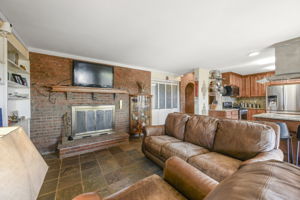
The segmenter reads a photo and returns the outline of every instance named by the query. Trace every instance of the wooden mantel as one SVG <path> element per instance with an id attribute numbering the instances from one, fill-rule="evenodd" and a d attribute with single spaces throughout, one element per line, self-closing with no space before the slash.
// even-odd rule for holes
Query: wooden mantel
<path id="1" fill-rule="evenodd" d="M 65 86 L 57 85 L 55 86 L 51 86 L 51 92 L 67 92 L 67 93 L 71 92 L 76 93 L 94 93 L 111 94 L 128 94 L 128 91 L 120 89 L 110 88 L 99 88 L 89 87 L 71 86 Z"/>

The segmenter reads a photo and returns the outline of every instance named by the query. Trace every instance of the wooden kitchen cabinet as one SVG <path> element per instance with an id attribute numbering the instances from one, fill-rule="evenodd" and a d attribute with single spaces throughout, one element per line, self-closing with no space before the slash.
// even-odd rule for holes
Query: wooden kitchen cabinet
<path id="1" fill-rule="evenodd" d="M 209 110 L 209 116 L 217 118 L 226 119 L 233 119 L 238 120 L 239 118 L 239 111 L 236 109 L 230 110 L 230 109 L 228 110 Z"/>
<path id="2" fill-rule="evenodd" d="M 263 113 L 267 112 L 266 111 L 265 109 L 250 109 L 252 108 L 248 109 L 247 118 L 247 120 L 255 120 L 255 117 L 254 119 L 253 115 Z"/>
<path id="3" fill-rule="evenodd" d="M 227 73 L 222 73 L 223 83 L 223 85 L 227 85 L 241 87 L 242 85 L 242 76 L 239 74 L 232 72 L 225 72 Z"/>
<path id="4" fill-rule="evenodd" d="M 265 97 L 266 95 L 266 90 L 267 86 L 271 85 L 286 84 L 293 84 L 300 83 L 300 79 L 292 80 L 275 81 L 262 84 L 261 83 L 257 83 L 257 81 L 263 79 L 267 77 L 274 76 L 275 72 L 273 71 L 271 72 L 267 72 L 255 74 L 247 75 L 242 75 L 232 72 L 221 73 L 224 80 L 223 79 L 223 84 L 224 86 L 228 85 L 240 87 L 239 88 L 240 93 L 238 97 Z"/>
<path id="5" fill-rule="evenodd" d="M 257 81 L 274 75 L 274 72 L 264 72 L 266 73 L 262 73 L 249 75 L 250 79 L 250 97 L 257 97 L 266 96 L 266 89 L 269 84 L 270 86 L 270 83 L 258 83 Z"/>
<path id="6" fill-rule="evenodd" d="M 264 96 L 265 92 L 265 84 L 257 83 L 257 81 L 263 79 L 264 77 L 263 75 L 259 74 L 254 74 L 256 75 L 251 75 L 250 81 L 251 83 L 251 92 L 250 90 L 251 97 L 253 97 Z"/>
<path id="7" fill-rule="evenodd" d="M 240 89 L 240 97 L 250 97 L 251 95 L 251 80 L 250 76 L 246 76 L 248 75 L 242 77 L 242 87 Z"/>
<path id="8" fill-rule="evenodd" d="M 228 72 L 226 73 L 222 73 L 223 83 L 224 86 L 236 86 L 238 87 L 240 92 L 238 93 L 240 93 L 239 98 L 241 95 L 241 90 L 243 83 L 242 75 L 232 72 Z"/>

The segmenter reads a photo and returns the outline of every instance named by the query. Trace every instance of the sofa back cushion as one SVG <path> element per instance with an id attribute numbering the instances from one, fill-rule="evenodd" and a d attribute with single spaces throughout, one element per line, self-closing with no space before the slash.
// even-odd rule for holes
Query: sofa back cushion
<path id="1" fill-rule="evenodd" d="M 275 132 L 276 137 L 275 144 L 275 149 L 279 149 L 280 141 L 280 126 L 277 124 L 273 122 L 261 121 L 255 121 L 255 123 L 263 124 L 268 126 L 272 127 Z"/>
<path id="2" fill-rule="evenodd" d="M 275 139 L 276 137 L 273 129 L 269 126 L 252 122 L 247 121 L 227 120 L 224 119 L 219 121 L 218 127 L 214 142 L 213 151 L 219 152 L 241 160 L 246 160 L 252 158 L 259 153 L 269 151 L 275 148 Z"/>
<path id="3" fill-rule="evenodd" d="M 251 199 L 273 199 L 299 199 L 300 195 L 300 181 L 300 168 L 294 165 L 285 162 L 273 161 L 256 162 L 256 163 L 246 165 L 242 167 L 234 174 L 223 181 L 208 194 L 203 200 L 221 200 L 228 199 L 232 200 Z"/>
<path id="4" fill-rule="evenodd" d="M 184 135 L 186 123 L 189 117 L 187 114 L 177 113 L 171 113 L 167 116 L 165 126 L 165 133 L 170 136 L 172 136 L 180 140 L 182 140 L 184 139 Z"/>
<path id="5" fill-rule="evenodd" d="M 206 116 L 199 115 L 195 115 L 191 117 L 190 117 L 186 125 L 185 136 L 185 141 L 188 142 L 204 147 L 208 149 L 212 149 L 216 132 L 218 123 L 219 120 L 215 118 Z"/>

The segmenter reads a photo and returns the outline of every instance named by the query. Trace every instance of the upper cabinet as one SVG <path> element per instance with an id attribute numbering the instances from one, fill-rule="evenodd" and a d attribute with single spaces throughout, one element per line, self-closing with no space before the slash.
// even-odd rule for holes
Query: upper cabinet
<path id="1" fill-rule="evenodd" d="M 223 82 L 224 85 L 228 85 L 240 87 L 242 86 L 242 76 L 239 74 L 231 72 L 227 72 L 222 74 L 222 78 L 224 79 Z"/>
<path id="2" fill-rule="evenodd" d="M 235 73 L 232 72 L 222 73 L 223 81 L 223 85 L 233 85 L 239 87 L 240 93 L 239 97 L 256 97 L 265 96 L 266 94 L 266 87 L 273 83 L 264 83 L 266 84 L 257 83 L 257 81 L 262 79 L 266 77 L 273 76 L 275 72 L 269 72 L 256 74 L 246 75 L 242 75 Z"/>
<path id="3" fill-rule="evenodd" d="M 245 75 L 247 76 L 242 76 L 242 87 L 240 89 L 240 97 L 251 97 L 251 76 Z"/>
<path id="4" fill-rule="evenodd" d="M 263 74 L 254 74 L 256 75 L 251 75 L 250 78 L 251 92 L 250 90 L 251 97 L 254 97 L 265 96 L 266 86 L 266 84 L 262 84 L 257 82 L 257 81 L 262 79 L 266 76 Z"/>

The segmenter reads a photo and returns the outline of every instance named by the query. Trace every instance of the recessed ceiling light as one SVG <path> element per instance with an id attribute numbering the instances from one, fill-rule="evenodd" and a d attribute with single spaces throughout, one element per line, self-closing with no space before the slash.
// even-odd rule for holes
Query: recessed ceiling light
<path id="1" fill-rule="evenodd" d="M 264 70 L 271 70 L 269 71 L 274 70 L 276 69 L 275 65 L 271 65 L 269 66 L 263 67 Z"/>
<path id="2" fill-rule="evenodd" d="M 258 52 L 252 52 L 248 54 L 249 57 L 253 57 L 259 55 L 261 53 L 257 51 Z"/>
<path id="3" fill-rule="evenodd" d="M 260 59 L 253 61 L 253 64 L 261 65 L 274 64 L 275 64 L 275 56 L 270 56 L 272 57 L 268 57 Z"/>

